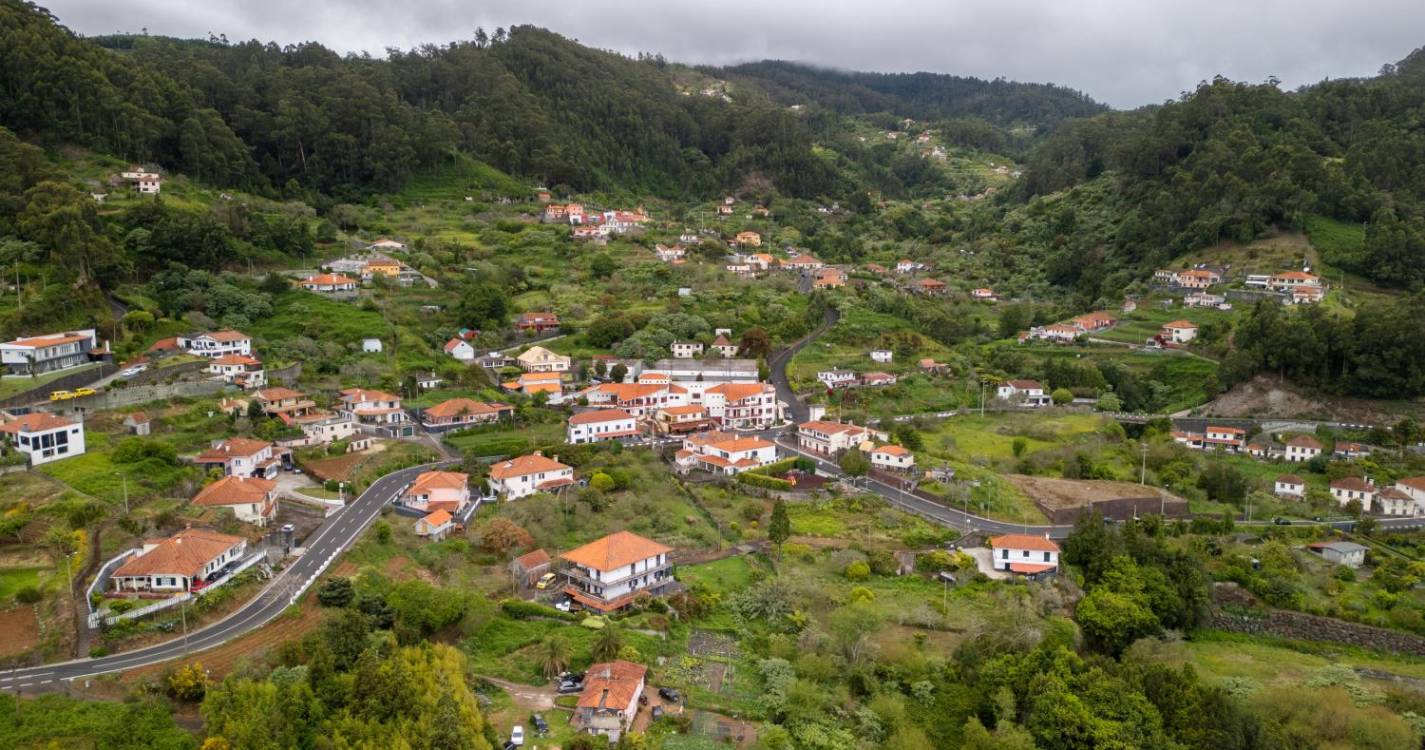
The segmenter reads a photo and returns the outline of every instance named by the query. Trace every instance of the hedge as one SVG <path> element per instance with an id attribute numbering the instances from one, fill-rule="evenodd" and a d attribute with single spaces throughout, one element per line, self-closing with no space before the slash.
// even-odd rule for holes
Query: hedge
<path id="1" fill-rule="evenodd" d="M 751 473 L 760 475 L 769 476 L 784 473 L 796 467 L 799 461 L 798 457 L 792 457 L 770 463 L 756 468 L 750 469 L 746 473 Z"/>
<path id="2" fill-rule="evenodd" d="M 737 481 L 750 486 L 759 487 L 772 490 L 787 491 L 792 489 L 793 485 L 790 481 L 754 473 L 749 471 L 737 475 Z"/>

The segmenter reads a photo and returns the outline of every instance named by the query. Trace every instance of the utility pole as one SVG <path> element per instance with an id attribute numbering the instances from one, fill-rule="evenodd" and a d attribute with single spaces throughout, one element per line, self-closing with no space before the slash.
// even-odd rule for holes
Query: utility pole
<path id="1" fill-rule="evenodd" d="M 1140 473 L 1140 486 L 1145 485 L 1146 483 L 1146 459 L 1147 445 L 1146 440 L 1141 444 L 1142 462 Z"/>
<path id="2" fill-rule="evenodd" d="M 183 635 L 183 652 L 185 659 L 188 655 L 188 631 L 186 623 L 186 599 L 180 603 L 180 614 L 182 623 Z"/>
<path id="3" fill-rule="evenodd" d="M 115 472 L 115 474 L 121 477 L 123 490 L 123 498 L 125 513 L 125 515 L 128 515 L 130 511 L 129 502 L 129 498 L 127 488 L 127 481 L 126 474 L 119 472 Z"/>
<path id="4" fill-rule="evenodd" d="M 985 415 L 985 397 L 984 393 L 985 389 L 985 382 L 983 378 L 981 378 L 980 387 L 980 415 L 983 419 Z"/>

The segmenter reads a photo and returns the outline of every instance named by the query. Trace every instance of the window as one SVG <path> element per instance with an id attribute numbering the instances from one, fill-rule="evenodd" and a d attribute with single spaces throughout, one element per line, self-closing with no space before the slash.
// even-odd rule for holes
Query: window
<path id="1" fill-rule="evenodd" d="M 1046 551 L 1044 554 L 1043 558 L 1046 563 L 1051 561 L 1051 553 Z"/>
<path id="2" fill-rule="evenodd" d="M 1002 556 L 1001 554 L 1002 559 L 1008 559 L 1009 555 L 1009 550 L 1005 549 L 1006 550 L 1002 550 Z"/>
<path id="3" fill-rule="evenodd" d="M 1030 557 L 1031 554 L 1029 550 L 1024 550 L 1022 554 L 1023 557 L 1026 558 Z"/>

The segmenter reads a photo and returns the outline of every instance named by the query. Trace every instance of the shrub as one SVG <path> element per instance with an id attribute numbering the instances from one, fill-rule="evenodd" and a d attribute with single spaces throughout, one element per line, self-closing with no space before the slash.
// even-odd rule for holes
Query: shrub
<path id="1" fill-rule="evenodd" d="M 31 604 L 39 602 L 43 597 L 43 592 L 36 586 L 26 586 L 20 589 L 15 593 L 14 597 L 17 602 L 21 604 Z"/>
<path id="2" fill-rule="evenodd" d="M 737 481 L 748 486 L 759 487 L 766 489 L 782 491 L 787 491 L 793 489 L 793 484 L 789 481 L 759 474 L 748 471 L 737 475 Z"/>
<path id="3" fill-rule="evenodd" d="M 854 561 L 845 567 L 844 574 L 847 579 L 853 581 L 864 581 L 868 579 L 872 570 L 866 561 Z"/>
<path id="4" fill-rule="evenodd" d="M 317 596 L 319 603 L 324 607 L 345 607 L 350 604 L 354 597 L 355 592 L 350 580 L 344 577 L 333 577 L 327 581 L 318 589 Z"/>

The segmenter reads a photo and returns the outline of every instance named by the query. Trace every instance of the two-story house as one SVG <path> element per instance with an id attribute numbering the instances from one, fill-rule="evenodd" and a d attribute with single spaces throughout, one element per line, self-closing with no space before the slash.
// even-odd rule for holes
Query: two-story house
<path id="1" fill-rule="evenodd" d="M 276 515 L 278 506 L 276 495 L 277 482 L 266 479 L 241 477 L 229 475 L 206 486 L 191 501 L 195 506 L 226 508 L 232 511 L 237 520 L 264 528 Z"/>
<path id="2" fill-rule="evenodd" d="M 634 437 L 640 434 L 637 417 L 624 410 L 616 408 L 612 409 L 593 409 L 575 414 L 568 419 L 567 426 L 566 442 L 570 444 L 588 443 Z"/>
<path id="3" fill-rule="evenodd" d="M 675 454 L 675 463 L 681 471 L 698 468 L 717 474 L 731 476 L 775 462 L 777 458 L 776 445 L 760 438 L 750 437 L 737 437 L 727 433 L 713 432 L 688 437 L 684 441 L 684 448 Z"/>
<path id="4" fill-rule="evenodd" d="M 1246 440 L 1246 431 L 1242 429 L 1233 427 L 1208 425 L 1203 438 L 1204 448 L 1209 449 L 1220 448 L 1225 451 L 1234 453 L 1240 452 L 1245 448 Z"/>
<path id="5" fill-rule="evenodd" d="M 578 699 L 572 721 L 581 733 L 607 736 L 610 746 L 616 745 L 624 733 L 631 730 L 645 689 L 647 668 L 642 665 L 623 660 L 592 664 L 585 673 L 584 684 Z"/>
<path id="6" fill-rule="evenodd" d="M 330 294 L 354 292 L 359 284 L 356 279 L 340 274 L 319 274 L 306 277 L 300 281 L 300 286 L 305 290 L 318 293 Z"/>
<path id="7" fill-rule="evenodd" d="M 996 398 L 1004 401 L 1032 406 L 1043 406 L 1049 404 L 1052 400 L 1041 383 L 1035 380 L 1021 379 L 1011 379 L 999 383 L 996 388 Z"/>
<path id="8" fill-rule="evenodd" d="M 574 484 L 573 468 L 557 461 L 557 457 L 551 459 L 537 451 L 531 454 L 499 462 L 491 466 L 488 482 L 492 492 L 502 496 L 507 500 L 513 500 L 543 491 L 552 491 Z"/>
<path id="9" fill-rule="evenodd" d="M 193 461 L 198 465 L 206 468 L 221 467 L 225 475 L 239 477 L 256 477 L 270 479 L 276 477 L 282 463 L 281 457 L 274 448 L 273 443 L 247 438 L 239 437 L 214 442 L 211 447 L 199 454 Z"/>
<path id="10" fill-rule="evenodd" d="M 837 456 L 850 449 L 859 447 L 866 441 L 877 440 L 884 441 L 888 439 L 886 433 L 848 423 L 822 421 L 818 420 L 799 424 L 797 428 L 797 438 L 799 447 L 810 452 L 828 456 Z"/>
<path id="11" fill-rule="evenodd" d="M 508 404 L 482 402 L 467 398 L 461 397 L 447 400 L 426 408 L 420 414 L 422 424 L 427 431 L 436 432 L 495 422 L 513 416 L 514 408 Z"/>
<path id="12" fill-rule="evenodd" d="M 244 388 L 261 388 L 266 385 L 265 370 L 262 361 L 249 355 L 228 354 L 212 358 L 208 363 L 207 370 L 215 379 Z"/>
<path id="13" fill-rule="evenodd" d="M 649 382 L 637 383 L 602 383 L 582 392 L 591 407 L 620 409 L 637 418 L 641 418 L 661 408 L 672 406 L 687 405 L 690 399 L 686 388 L 669 383 Z"/>
<path id="14" fill-rule="evenodd" d="M 246 540 L 240 537 L 222 534 L 213 531 L 188 528 L 168 538 L 145 542 L 140 553 L 131 557 L 110 574 L 113 593 L 147 592 L 167 592 L 178 593 L 201 589 L 209 581 L 220 576 L 224 569 L 241 561 L 246 553 Z"/>
<path id="15" fill-rule="evenodd" d="M 559 373 L 569 371 L 572 363 L 572 357 L 557 354 L 541 346 L 534 346 L 516 357 L 517 364 L 526 372 L 533 373 Z"/>
<path id="16" fill-rule="evenodd" d="M 27 455 L 31 467 L 70 457 L 84 454 L 86 447 L 83 423 L 43 412 L 33 412 L 0 422 L 0 432 L 12 449 Z"/>
<path id="17" fill-rule="evenodd" d="M 62 333 L 22 338 L 0 344 L 0 361 L 8 375 L 30 375 L 56 371 L 91 363 L 90 352 L 99 348 L 96 332 L 93 328 Z"/>
<path id="18" fill-rule="evenodd" d="M 402 495 L 401 503 L 409 507 L 426 513 L 442 510 L 458 515 L 470 503 L 469 476 L 465 473 L 445 471 L 427 471 L 418 475 Z"/>
<path id="19" fill-rule="evenodd" d="M 1340 506 L 1344 506 L 1354 500 L 1359 502 L 1363 512 L 1369 512 L 1377 495 L 1377 490 L 1374 483 L 1368 478 L 1358 477 L 1344 477 L 1330 483 L 1330 493 Z"/>
<path id="20" fill-rule="evenodd" d="M 990 543 L 994 569 L 1026 576 L 1032 579 L 1055 573 L 1059 562 L 1060 548 L 1058 544 L 1046 537 L 1024 534 L 1007 534 L 991 538 Z"/>
<path id="21" fill-rule="evenodd" d="M 627 606 L 638 596 L 659 595 L 674 583 L 669 547 L 628 531 L 619 531 L 560 555 L 565 564 L 561 570 L 567 581 L 565 591 L 579 606 L 601 612 L 615 611 Z"/>
<path id="22" fill-rule="evenodd" d="M 1297 435 L 1286 442 L 1285 457 L 1288 462 L 1304 462 L 1309 461 L 1322 454 L 1323 444 L 1313 437 L 1306 435 Z"/>
<path id="23" fill-rule="evenodd" d="M 701 342 L 691 341 L 674 341 L 670 347 L 671 353 L 675 358 L 684 359 L 690 359 L 701 356 L 704 351 L 704 346 Z"/>
<path id="24" fill-rule="evenodd" d="M 737 429 L 767 429 L 781 420 L 781 411 L 775 387 L 766 383 L 722 383 L 706 389 L 702 395 L 702 405 L 706 408 L 708 417 L 717 420 L 725 427 Z"/>
<path id="25" fill-rule="evenodd" d="M 873 449 L 870 453 L 870 461 L 872 466 L 878 469 L 903 472 L 913 469 L 915 464 L 914 454 L 900 445 L 886 444 Z"/>
<path id="26" fill-rule="evenodd" d="M 817 378 L 827 389 L 838 389 L 854 387 L 859 381 L 859 377 L 854 371 L 834 369 L 818 372 Z"/>
<path id="27" fill-rule="evenodd" d="M 665 435 L 676 435 L 710 429 L 717 423 L 709 416 L 705 405 L 690 405 L 660 407 L 653 412 L 652 425 L 655 432 Z"/>
<path id="28" fill-rule="evenodd" d="M 728 359 L 736 357 L 739 352 L 739 345 L 730 341 L 725 334 L 719 333 L 710 346 L 711 351 L 716 352 L 721 358 Z"/>
<path id="29" fill-rule="evenodd" d="M 214 332 L 194 333 L 178 336 L 176 341 L 178 348 L 192 354 L 213 358 L 229 355 L 239 355 L 248 356 L 252 355 L 252 341 L 249 335 L 234 330 L 227 329 Z"/>
<path id="30" fill-rule="evenodd" d="M 1161 325 L 1159 336 L 1168 344 L 1186 344 L 1196 339 L 1198 332 L 1198 326 L 1190 321 L 1186 320 L 1176 320 Z"/>
<path id="31" fill-rule="evenodd" d="M 382 391 L 358 388 L 341 390 L 339 397 L 340 403 L 338 410 L 349 415 L 361 425 L 374 426 L 385 426 L 400 425 L 409 421 L 408 416 L 402 407 L 401 397 Z"/>
<path id="32" fill-rule="evenodd" d="M 517 316 L 514 324 L 516 329 L 524 333 L 534 335 L 559 328 L 560 322 L 558 315 L 551 312 L 526 312 Z"/>

